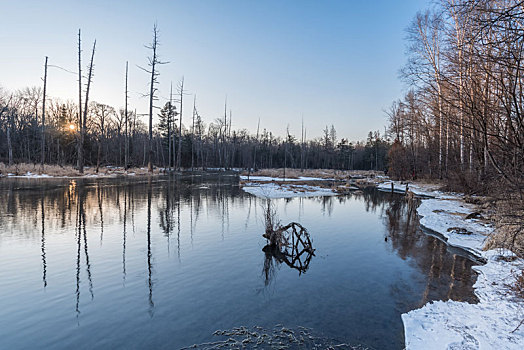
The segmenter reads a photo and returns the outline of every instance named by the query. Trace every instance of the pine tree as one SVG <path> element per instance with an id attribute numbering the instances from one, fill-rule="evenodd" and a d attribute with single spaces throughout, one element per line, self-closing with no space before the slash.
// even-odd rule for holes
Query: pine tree
<path id="1" fill-rule="evenodd" d="M 158 115 L 159 119 L 158 129 L 162 138 L 162 143 L 163 147 L 169 150 L 170 140 L 171 135 L 175 134 L 176 130 L 176 125 L 175 121 L 177 120 L 175 117 L 177 114 L 175 105 L 171 104 L 171 102 L 167 102 L 164 106 L 160 111 Z M 172 163 L 172 159 L 170 159 L 169 159 L 168 163 L 169 167 Z M 172 158 L 171 152 L 168 152 L 171 158 Z"/>

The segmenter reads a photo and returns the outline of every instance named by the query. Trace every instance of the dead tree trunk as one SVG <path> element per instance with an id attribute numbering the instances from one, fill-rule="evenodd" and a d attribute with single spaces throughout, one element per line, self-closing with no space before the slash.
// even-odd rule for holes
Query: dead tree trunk
<path id="1" fill-rule="evenodd" d="M 304 170 L 304 127 L 303 118 L 302 116 L 301 133 L 301 148 L 300 146 L 301 154 L 301 172 L 305 171 Z"/>
<path id="2" fill-rule="evenodd" d="M 148 64 L 151 69 L 150 71 L 141 67 L 140 68 L 151 75 L 150 81 L 149 104 L 149 128 L 148 151 L 148 169 L 149 173 L 153 173 L 153 147 L 152 140 L 153 136 L 152 127 L 153 109 L 154 107 L 155 93 L 157 90 L 155 86 L 158 83 L 157 78 L 159 74 L 157 70 L 157 65 L 168 63 L 166 62 L 161 62 L 158 57 L 157 53 L 157 49 L 159 44 L 159 40 L 158 35 L 159 35 L 158 28 L 155 22 L 153 29 L 153 40 L 151 44 L 145 47 L 152 50 L 152 57 L 148 57 Z"/>
<path id="3" fill-rule="evenodd" d="M 125 142 L 124 149 L 125 149 L 124 153 L 124 169 L 127 170 L 129 165 L 129 154 L 128 133 L 128 63 L 126 60 L 126 66 L 125 87 L 125 131 L 124 144 Z"/>
<path id="4" fill-rule="evenodd" d="M 174 121 L 173 105 L 172 90 L 172 84 L 171 82 L 170 90 L 170 94 L 169 107 L 167 124 L 168 128 L 168 167 L 171 171 L 171 167 L 175 165 L 173 161 L 174 150 L 171 144 L 175 141 L 172 138 L 172 128 Z"/>
<path id="5" fill-rule="evenodd" d="M 96 39 L 93 44 L 92 53 L 89 67 L 88 80 L 86 88 L 85 100 L 85 104 L 83 113 L 81 133 L 81 138 L 82 148 L 84 142 L 86 130 L 86 124 L 88 107 L 88 103 L 90 87 L 92 79 L 93 71 L 93 63 L 96 45 Z M 82 160 L 81 165 L 79 168 L 79 172 L 83 174 L 84 160 L 82 156 Z"/>
<path id="6" fill-rule="evenodd" d="M 181 166 L 181 158 L 182 138 L 182 124 L 183 108 L 183 104 L 184 84 L 184 79 L 183 77 L 180 86 L 180 102 L 179 123 L 179 135 L 177 163 L 177 170 L 181 171 L 180 170 Z"/>
<path id="7" fill-rule="evenodd" d="M 154 34 L 152 46 L 153 54 L 153 58 L 150 62 L 151 66 L 151 78 L 150 82 L 149 105 L 149 125 L 148 134 L 149 132 L 148 141 L 148 169 L 149 173 L 153 173 L 153 169 L 152 156 L 153 158 L 152 140 L 153 134 L 152 129 L 153 107 L 154 96 L 155 88 L 154 86 L 155 82 L 155 71 L 157 60 L 156 53 L 158 40 L 157 37 L 157 30 L 155 24 L 154 29 Z"/>
<path id="8" fill-rule="evenodd" d="M 191 171 L 193 171 L 194 167 L 194 142 L 195 122 L 195 114 L 197 113 L 196 110 L 196 95 L 195 93 L 194 100 L 194 105 L 192 117 L 192 121 L 191 140 Z"/>
<path id="9" fill-rule="evenodd" d="M 12 120 L 13 116 L 13 112 L 11 110 L 8 115 L 7 134 L 8 152 L 9 166 L 13 165 L 13 156 L 12 139 L 11 135 L 12 125 L 13 124 Z"/>
<path id="10" fill-rule="evenodd" d="M 46 92 L 47 72 L 47 68 L 48 58 L 46 55 L 45 59 L 44 80 L 43 97 L 42 116 L 42 120 L 41 151 L 41 169 L 42 173 L 44 171 L 45 153 L 45 114 Z"/>
<path id="11" fill-rule="evenodd" d="M 81 63 L 81 31 L 79 28 L 78 35 L 78 72 L 79 92 L 78 119 L 77 142 L 77 167 L 82 174 L 83 172 L 83 135 L 81 131 L 83 123 L 82 122 L 82 86 Z"/>

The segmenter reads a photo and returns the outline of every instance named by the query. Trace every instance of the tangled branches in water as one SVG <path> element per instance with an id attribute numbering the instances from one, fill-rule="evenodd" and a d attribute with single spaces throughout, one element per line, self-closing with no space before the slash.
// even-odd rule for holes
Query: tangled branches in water
<path id="1" fill-rule="evenodd" d="M 266 286 L 269 284 L 274 274 L 274 261 L 280 264 L 284 263 L 291 268 L 298 270 L 300 274 L 305 273 L 309 267 L 310 260 L 315 255 L 310 236 L 306 228 L 304 228 L 300 223 L 292 222 L 284 226 L 277 222 L 276 217 L 276 212 L 272 206 L 269 198 L 267 201 L 267 208 L 265 216 L 265 232 L 262 236 L 267 239 L 268 243 L 263 249 L 265 256 L 263 273 L 264 273 Z"/>
<path id="2" fill-rule="evenodd" d="M 257 326 L 251 328 L 241 327 L 234 328 L 230 330 L 218 330 L 213 333 L 214 336 L 227 337 L 227 339 L 219 341 L 192 345 L 182 349 L 199 349 L 203 350 L 232 349 L 333 349 L 356 349 L 361 350 L 366 348 L 359 345 L 355 346 L 344 343 L 339 343 L 334 340 L 313 336 L 311 329 L 300 327 L 293 329 L 286 328 L 281 325 L 277 325 L 272 329 L 267 329 Z"/>
<path id="3" fill-rule="evenodd" d="M 293 222 L 285 226 L 280 226 L 269 234 L 266 232 L 263 236 L 270 242 L 263 249 L 267 256 L 270 256 L 274 258 L 280 263 L 284 263 L 290 267 L 298 270 L 300 274 L 307 271 L 311 259 L 315 254 L 310 237 L 306 229 L 298 223 Z"/>

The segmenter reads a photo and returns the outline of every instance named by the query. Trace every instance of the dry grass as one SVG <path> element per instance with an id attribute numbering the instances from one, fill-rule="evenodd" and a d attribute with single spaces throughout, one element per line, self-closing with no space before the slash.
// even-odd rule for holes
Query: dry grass
<path id="1" fill-rule="evenodd" d="M 7 176 L 8 174 L 12 174 L 16 176 L 21 176 L 26 175 L 29 173 L 39 175 L 45 174 L 54 177 L 67 177 L 90 176 L 96 175 L 101 176 L 114 176 L 131 174 L 140 175 L 148 175 L 147 168 L 131 168 L 125 171 L 123 167 L 100 167 L 98 174 L 95 167 L 85 167 L 83 175 L 79 173 L 77 169 L 69 165 L 65 166 L 53 165 L 45 165 L 43 171 L 40 164 L 21 163 L 12 165 L 10 166 L 0 162 L 0 176 Z M 153 174 L 155 175 L 162 174 L 161 169 L 155 167 Z"/>
<path id="2" fill-rule="evenodd" d="M 496 212 L 495 216 L 497 229 L 489 238 L 486 244 L 485 249 L 503 248 L 511 250 L 519 257 L 524 257 L 524 201 L 517 199 L 508 199 L 504 200 L 498 201 L 496 205 Z"/>
<path id="3" fill-rule="evenodd" d="M 513 284 L 513 289 L 515 292 L 517 296 L 524 299 L 524 270 L 515 276 L 516 281 L 514 285 Z"/>

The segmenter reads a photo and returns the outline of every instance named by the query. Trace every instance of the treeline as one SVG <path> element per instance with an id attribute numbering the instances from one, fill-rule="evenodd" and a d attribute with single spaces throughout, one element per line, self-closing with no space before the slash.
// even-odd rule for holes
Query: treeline
<path id="1" fill-rule="evenodd" d="M 522 198 L 524 191 L 524 106 L 523 86 L 524 80 L 522 62 L 524 58 L 524 8 L 521 1 L 511 0 L 500 1 L 484 0 L 440 0 L 432 9 L 417 14 L 408 29 L 408 61 L 401 74 L 411 88 L 402 100 L 394 102 L 388 112 L 390 124 L 389 128 L 394 142 L 389 152 L 390 173 L 399 178 L 422 176 L 447 179 L 448 183 L 456 184 L 463 190 L 470 191 L 494 188 L 503 189 Z"/>
<path id="2" fill-rule="evenodd" d="M 173 99 L 172 85 L 169 100 L 163 107 L 157 105 L 159 68 L 166 63 L 159 56 L 159 30 L 155 23 L 151 43 L 145 46 L 149 51 L 146 68 L 139 67 L 150 76 L 149 90 L 146 95 L 149 99 L 149 112 L 139 115 L 128 105 L 128 61 L 125 66 L 125 84 L 122 88 L 125 99 L 125 106 L 120 109 L 88 100 L 93 76 L 96 39 L 93 44 L 85 81 L 82 72 L 82 49 L 81 30 L 78 31 L 78 72 L 70 72 L 78 76 L 78 102 L 64 101 L 46 96 L 46 88 L 48 67 L 64 69 L 55 65 L 48 65 L 48 57 L 45 57 L 43 89 L 34 87 L 14 92 L 3 91 L 0 86 L 0 160 L 11 165 L 17 162 L 40 163 L 43 170 L 44 164 L 74 165 L 81 174 L 85 165 L 96 166 L 97 172 L 101 165 L 132 167 L 147 167 L 151 173 L 154 166 L 177 169 L 218 167 L 226 169 L 233 168 L 244 168 L 248 169 L 282 167 L 301 168 L 328 168 L 373 170 L 385 170 L 389 146 L 386 136 L 370 132 L 367 141 L 352 143 L 345 139 L 338 140 L 335 128 L 326 126 L 323 137 L 308 141 L 303 127 L 300 140 L 287 132 L 286 137 L 276 137 L 269 130 L 257 128 L 256 135 L 244 130 L 233 130 L 231 126 L 231 110 L 228 115 L 226 105 L 223 116 L 205 124 L 196 107 L 196 96 L 193 104 L 192 119 L 183 121 L 184 79 L 179 83 Z M 159 124 L 153 125 L 154 110 L 160 107 Z M 143 115 L 147 117 L 147 124 L 140 120 Z"/>
<path id="3" fill-rule="evenodd" d="M 236 168 L 273 168 L 277 167 L 302 168 L 323 168 L 373 170 L 384 170 L 387 165 L 386 157 L 390 146 L 385 136 L 377 132 L 370 132 L 366 141 L 349 142 L 346 138 L 338 139 L 335 127 L 326 127 L 321 138 L 306 140 L 304 131 L 299 138 L 287 132 L 286 137 L 280 137 L 265 129 L 250 133 L 247 129 L 233 130 L 230 113 L 206 123 L 194 105 L 192 118 L 187 120 L 187 126 L 180 123 L 175 102 L 167 102 L 158 114 L 158 122 L 152 130 L 153 165 L 161 167 L 177 169 Z M 44 151 L 46 164 L 69 165 L 77 166 L 79 135 L 78 103 L 63 100 L 47 97 L 45 129 L 42 128 L 42 113 L 43 93 L 41 88 L 33 87 L 14 92 L 0 90 L 0 162 L 12 164 L 19 162 L 41 163 L 42 132 L 45 133 Z M 125 110 L 92 101 L 88 104 L 83 145 L 83 155 L 86 165 L 94 167 L 105 166 L 126 166 L 126 148 L 128 156 L 127 167 L 148 167 L 149 136 L 147 124 L 142 121 L 142 117 L 133 110 L 128 110 L 126 126 Z"/>

